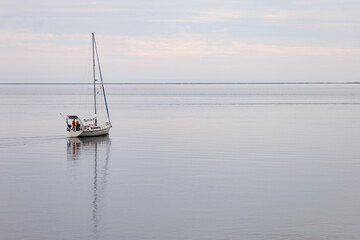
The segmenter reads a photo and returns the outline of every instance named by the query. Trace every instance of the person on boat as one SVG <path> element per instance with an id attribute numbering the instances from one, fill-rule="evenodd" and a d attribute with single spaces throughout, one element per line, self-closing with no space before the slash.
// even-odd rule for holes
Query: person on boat
<path id="1" fill-rule="evenodd" d="M 71 129 L 71 126 L 68 121 L 69 119 L 70 118 L 66 118 L 66 124 L 68 129 Z"/>
<path id="2" fill-rule="evenodd" d="M 72 128 L 75 132 L 76 129 L 75 128 L 75 119 L 73 119 L 72 124 Z"/>
<path id="3" fill-rule="evenodd" d="M 76 131 L 80 131 L 80 125 L 79 121 L 76 121 Z"/>

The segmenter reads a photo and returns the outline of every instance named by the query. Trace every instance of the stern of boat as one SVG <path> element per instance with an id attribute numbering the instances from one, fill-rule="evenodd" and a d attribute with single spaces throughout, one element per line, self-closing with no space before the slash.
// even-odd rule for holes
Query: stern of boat
<path id="1" fill-rule="evenodd" d="M 82 130 L 78 131 L 76 131 L 70 130 L 69 132 L 69 136 L 72 137 L 78 137 L 84 132 Z"/>

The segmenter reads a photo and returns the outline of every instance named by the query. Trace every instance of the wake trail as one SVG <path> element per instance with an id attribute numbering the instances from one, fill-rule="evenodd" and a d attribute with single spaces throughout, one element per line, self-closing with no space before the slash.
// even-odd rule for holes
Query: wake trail
<path id="1" fill-rule="evenodd" d="M 20 137 L 12 137 L 0 138 L 0 148 L 10 147 L 14 146 L 25 145 L 39 144 L 51 142 L 56 141 L 63 139 L 67 139 L 68 138 L 62 135 L 55 135 L 53 136 L 40 136 L 24 137 L 18 136 Z"/>

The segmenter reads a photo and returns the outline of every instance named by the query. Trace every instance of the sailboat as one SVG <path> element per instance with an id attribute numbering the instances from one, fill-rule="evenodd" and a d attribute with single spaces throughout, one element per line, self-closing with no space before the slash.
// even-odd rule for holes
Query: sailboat
<path id="1" fill-rule="evenodd" d="M 79 118 L 77 115 L 67 115 L 67 126 L 67 130 L 71 138 L 72 137 L 88 137 L 103 136 L 109 134 L 110 128 L 112 127 L 106 97 L 100 65 L 99 60 L 96 42 L 94 33 L 92 33 L 92 50 L 93 80 L 94 110 L 94 114 L 92 118 L 84 119 Z M 96 80 L 97 82 L 96 75 L 96 64 L 98 68 L 98 72 L 101 82 L 100 82 L 107 114 L 107 120 L 101 124 L 98 120 L 97 113 L 97 94 L 96 85 L 97 87 Z M 71 120 L 71 124 L 68 123 L 69 118 Z"/>

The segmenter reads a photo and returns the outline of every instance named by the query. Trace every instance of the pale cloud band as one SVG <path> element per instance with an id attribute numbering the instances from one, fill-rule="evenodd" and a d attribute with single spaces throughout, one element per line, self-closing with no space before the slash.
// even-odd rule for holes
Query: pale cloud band
<path id="1" fill-rule="evenodd" d="M 242 55 L 243 56 L 254 54 L 261 55 L 283 55 L 320 57 L 323 56 L 355 56 L 360 55 L 360 48 L 345 48 L 313 46 L 285 46 L 263 43 L 248 43 L 233 39 L 225 39 L 221 37 L 216 37 L 212 35 L 206 36 L 202 36 L 194 34 L 182 35 L 177 37 L 175 36 L 135 36 L 103 35 L 99 35 L 100 41 L 104 43 L 103 50 L 114 53 L 117 52 L 123 55 L 144 56 L 158 58 L 185 57 L 207 57 L 230 56 Z M 62 47 L 70 51 L 77 48 L 81 49 L 88 47 L 80 45 L 86 43 L 89 39 L 89 34 L 51 34 L 29 33 L 3 32 L 0 35 L 0 44 L 3 46 L 16 44 L 20 48 L 26 46 L 26 49 L 30 51 L 33 49 L 46 52 L 49 48 L 57 48 Z M 45 49 L 41 50 L 41 46 L 49 46 Z"/>

